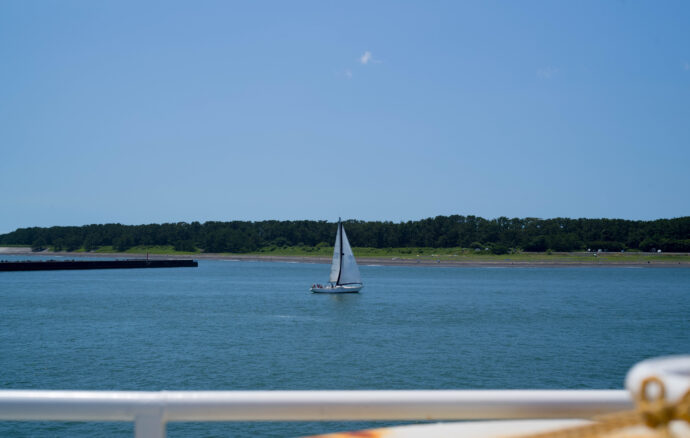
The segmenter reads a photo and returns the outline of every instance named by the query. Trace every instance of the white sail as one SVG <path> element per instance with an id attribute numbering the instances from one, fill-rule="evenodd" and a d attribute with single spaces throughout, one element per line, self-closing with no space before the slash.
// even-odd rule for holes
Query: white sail
<path id="1" fill-rule="evenodd" d="M 331 269 L 329 280 L 332 284 L 337 282 L 340 274 L 341 265 L 341 261 L 340 228 L 342 225 L 339 221 L 337 230 Z"/>
<path id="2" fill-rule="evenodd" d="M 348 240 L 343 225 L 340 225 L 342 237 L 342 246 L 340 276 L 338 284 L 353 284 L 355 283 L 362 284 L 360 273 L 358 267 Z"/>

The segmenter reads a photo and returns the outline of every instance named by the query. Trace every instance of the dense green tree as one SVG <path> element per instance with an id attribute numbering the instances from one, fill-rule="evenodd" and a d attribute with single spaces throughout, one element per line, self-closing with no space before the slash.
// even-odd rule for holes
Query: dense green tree
<path id="1" fill-rule="evenodd" d="M 649 221 L 631 221 L 616 219 L 581 219 L 557 218 L 549 219 L 501 217 L 489 220 L 480 217 L 452 215 L 398 223 L 349 220 L 345 222 L 348 235 L 353 246 L 381 248 L 398 247 L 455 247 L 478 248 L 501 246 L 532 251 L 564 251 L 581 250 L 586 248 L 614 250 L 629 249 L 676 251 L 690 251 L 690 217 Z M 200 248 L 207 252 L 247 252 L 270 246 L 314 246 L 324 242 L 332 243 L 336 225 L 325 221 L 272 221 L 250 222 L 241 221 L 223 222 L 206 222 L 150 224 L 129 226 L 120 224 L 95 224 L 78 227 L 22 228 L 0 236 L 0 244 L 14 244 L 31 245 L 38 243 L 58 249 L 73 250 L 80 248 L 91 249 L 110 244 L 120 252 L 139 245 L 169 245 L 189 251 Z"/>
<path id="2" fill-rule="evenodd" d="M 37 239 L 32 242 L 31 247 L 32 251 L 41 251 L 47 248 L 47 244 L 46 240 L 42 237 L 38 237 Z"/>

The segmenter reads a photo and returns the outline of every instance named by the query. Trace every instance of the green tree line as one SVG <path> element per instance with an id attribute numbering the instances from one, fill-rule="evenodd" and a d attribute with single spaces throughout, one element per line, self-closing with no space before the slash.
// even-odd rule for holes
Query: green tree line
<path id="1" fill-rule="evenodd" d="M 480 217 L 452 215 L 398 223 L 390 222 L 349 220 L 344 223 L 352 246 L 380 248 L 429 247 L 445 248 L 454 247 L 472 248 L 485 247 L 500 249 L 513 248 L 528 251 L 573 251 L 586 249 L 616 251 L 630 249 L 647 251 L 659 249 L 669 252 L 690 252 L 690 217 L 644 221 L 613 219 L 571 219 L 505 218 L 485 219 Z M 75 226 L 21 228 L 0 236 L 0 244 L 29 245 L 35 248 L 51 247 L 57 250 L 95 249 L 102 246 L 111 246 L 120 252 L 136 246 L 171 245 L 177 250 L 190 251 L 201 249 L 206 252 L 250 252 L 269 247 L 332 245 L 337 224 L 324 221 L 268 221 L 253 222 L 244 221 L 192 223 L 185 222 L 141 225 L 101 224 Z"/>

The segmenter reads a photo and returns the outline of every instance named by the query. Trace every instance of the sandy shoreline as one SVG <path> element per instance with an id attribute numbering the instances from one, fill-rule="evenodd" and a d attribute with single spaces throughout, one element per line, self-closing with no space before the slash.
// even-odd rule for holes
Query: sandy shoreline
<path id="1" fill-rule="evenodd" d="M 633 262 L 621 262 L 603 261 L 596 259 L 589 261 L 521 261 L 499 260 L 495 261 L 477 260 L 454 260 L 408 259 L 377 257 L 357 257 L 358 263 L 362 265 L 438 267 L 499 267 L 503 268 L 512 267 L 516 268 L 523 267 L 604 267 L 652 268 L 659 267 L 690 268 L 690 262 L 645 261 Z M 152 259 L 169 259 L 222 260 L 232 261 L 263 262 L 304 263 L 331 264 L 331 257 L 280 256 L 234 254 L 205 254 L 183 255 L 167 255 L 155 254 L 148 257 Z M 116 253 L 55 252 L 47 251 L 33 252 L 27 247 L 0 247 L 0 261 L 3 255 L 33 255 L 58 256 L 70 258 L 89 257 L 144 258 L 146 254 Z"/>

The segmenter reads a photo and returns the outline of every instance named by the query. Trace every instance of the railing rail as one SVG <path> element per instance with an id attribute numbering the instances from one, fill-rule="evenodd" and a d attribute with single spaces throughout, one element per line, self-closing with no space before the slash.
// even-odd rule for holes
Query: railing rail
<path id="1" fill-rule="evenodd" d="M 631 409 L 632 401 L 628 392 L 621 390 L 416 390 L 350 391 L 163 391 L 157 392 L 93 391 L 0 390 L 0 420 L 107 421 L 124 421 L 135 422 L 135 438 L 165 437 L 165 423 L 181 421 L 299 421 L 370 420 L 456 420 L 479 419 L 561 418 L 582 418 L 613 411 Z"/>

